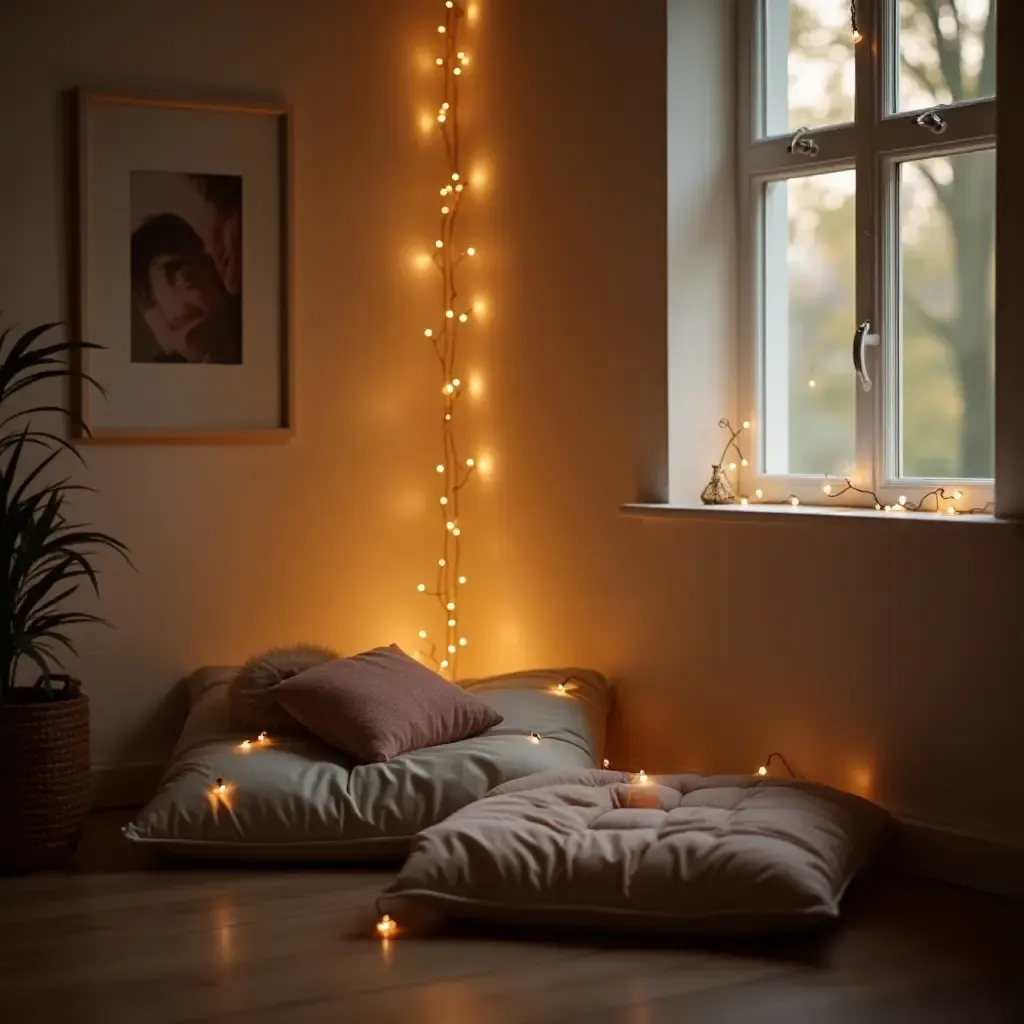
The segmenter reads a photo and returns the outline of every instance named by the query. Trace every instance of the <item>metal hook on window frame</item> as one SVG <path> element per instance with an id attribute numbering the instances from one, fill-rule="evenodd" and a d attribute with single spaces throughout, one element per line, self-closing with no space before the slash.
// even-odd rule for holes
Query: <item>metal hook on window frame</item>
<path id="1" fill-rule="evenodd" d="M 819 151 L 818 143 L 808 134 L 809 130 L 806 126 L 797 129 L 787 147 L 787 151 L 791 154 L 813 157 L 817 155 Z"/>
<path id="2" fill-rule="evenodd" d="M 944 134 L 948 128 L 948 123 L 940 114 L 937 109 L 930 109 L 919 114 L 915 119 L 915 124 L 925 128 L 937 135 Z"/>

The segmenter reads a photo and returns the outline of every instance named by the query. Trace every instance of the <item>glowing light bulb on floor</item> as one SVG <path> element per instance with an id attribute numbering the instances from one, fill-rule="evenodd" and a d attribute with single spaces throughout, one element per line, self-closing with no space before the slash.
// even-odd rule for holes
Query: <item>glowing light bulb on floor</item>
<path id="1" fill-rule="evenodd" d="M 830 495 L 832 492 L 832 486 L 829 484 L 825 484 L 822 489 L 825 495 Z"/>
<path id="2" fill-rule="evenodd" d="M 214 792 L 219 795 L 225 794 L 227 790 L 227 786 L 222 778 L 217 778 L 214 787 Z"/>
<path id="3" fill-rule="evenodd" d="M 757 775 L 762 777 L 766 776 L 768 771 L 767 767 L 762 765 L 757 770 Z"/>
<path id="4" fill-rule="evenodd" d="M 648 777 L 645 771 L 641 769 L 638 773 L 637 778 L 638 784 L 644 785 L 648 783 Z"/>
<path id="5" fill-rule="evenodd" d="M 763 498 L 763 490 L 761 489 L 756 489 L 754 493 L 756 498 L 761 499 Z"/>
<path id="6" fill-rule="evenodd" d="M 529 740 L 535 744 L 539 744 L 541 738 L 539 733 L 535 732 L 531 732 L 529 735 Z"/>
<path id="7" fill-rule="evenodd" d="M 397 924 L 389 915 L 384 914 L 377 923 L 376 928 L 378 934 L 382 937 L 389 937 L 393 935 L 397 929 Z"/>
<path id="8" fill-rule="evenodd" d="M 269 737 L 266 731 L 262 731 L 258 734 L 257 741 L 261 744 L 265 744 L 269 741 Z"/>
<path id="9" fill-rule="evenodd" d="M 240 749 L 245 750 L 249 750 L 252 744 L 250 740 L 247 739 L 242 741 L 239 745 Z"/>
<path id="10" fill-rule="evenodd" d="M 556 690 L 561 694 L 565 694 L 566 690 L 565 684 L 561 682 L 557 684 Z"/>
<path id="11" fill-rule="evenodd" d="M 610 767 L 610 763 L 609 759 L 605 758 L 602 762 L 602 766 L 604 769 L 608 769 Z"/>

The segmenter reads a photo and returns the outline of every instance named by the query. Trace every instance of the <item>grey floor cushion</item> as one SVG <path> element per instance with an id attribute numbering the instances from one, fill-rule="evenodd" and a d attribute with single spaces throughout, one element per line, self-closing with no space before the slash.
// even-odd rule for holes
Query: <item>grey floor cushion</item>
<path id="1" fill-rule="evenodd" d="M 513 781 L 419 835 L 395 883 L 380 898 L 380 908 L 400 923 L 403 913 L 426 907 L 456 916 L 560 927 L 590 926 L 698 933 L 750 933 L 803 928 L 835 920 L 845 888 L 876 852 L 886 820 L 885 812 L 865 800 L 818 785 L 738 776 L 633 776 L 617 772 L 574 770 Z"/>
<path id="2" fill-rule="evenodd" d="M 310 735 L 249 736 L 232 726 L 228 706 L 228 686 L 237 669 L 204 669 L 188 680 L 192 709 L 157 794 L 124 830 L 127 839 L 184 855 L 252 860 L 352 862 L 402 859 L 414 835 L 505 782 L 543 771 L 594 767 L 602 755 L 609 698 L 609 683 L 596 672 L 572 669 L 516 673 L 463 684 L 503 716 L 501 724 L 474 738 L 403 754 L 386 763 L 357 765 Z"/>

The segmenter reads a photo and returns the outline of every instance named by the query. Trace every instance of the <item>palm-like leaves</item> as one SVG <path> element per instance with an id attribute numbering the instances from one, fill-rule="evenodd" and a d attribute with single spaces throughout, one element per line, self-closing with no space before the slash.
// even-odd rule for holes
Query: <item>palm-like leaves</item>
<path id="1" fill-rule="evenodd" d="M 98 576 L 91 559 L 102 549 L 110 549 L 127 558 L 127 549 L 119 540 L 68 519 L 68 498 L 75 490 L 88 490 L 65 479 L 47 482 L 62 456 L 69 453 L 81 461 L 80 453 L 61 436 L 35 427 L 33 416 L 55 412 L 73 418 L 74 414 L 62 405 L 33 405 L 11 411 L 11 398 L 45 380 L 65 382 L 77 373 L 72 361 L 82 351 L 101 347 L 84 341 L 42 342 L 58 324 L 46 324 L 29 330 L 10 344 L 10 330 L 0 333 L 0 603 L 4 615 L 0 625 L 0 703 L 11 693 L 20 659 L 29 659 L 39 670 L 39 683 L 49 689 L 55 670 L 63 667 L 61 650 L 76 651 L 65 630 L 74 625 L 104 623 L 98 615 L 68 610 L 65 604 L 76 594 L 83 579 L 99 594 Z"/>

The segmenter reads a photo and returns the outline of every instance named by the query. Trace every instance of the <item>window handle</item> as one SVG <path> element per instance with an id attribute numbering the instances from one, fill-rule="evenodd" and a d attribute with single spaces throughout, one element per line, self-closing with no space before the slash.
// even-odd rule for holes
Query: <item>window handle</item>
<path id="1" fill-rule="evenodd" d="M 926 128 L 935 134 L 939 135 L 945 133 L 948 127 L 947 121 L 940 115 L 936 109 L 932 109 L 924 112 L 915 118 L 915 123 L 919 126 Z"/>
<path id="2" fill-rule="evenodd" d="M 865 367 L 864 354 L 865 346 L 878 344 L 878 334 L 870 334 L 871 322 L 865 319 L 858 327 L 854 336 L 852 354 L 854 368 L 864 392 L 869 392 L 872 388 L 872 381 Z"/>

